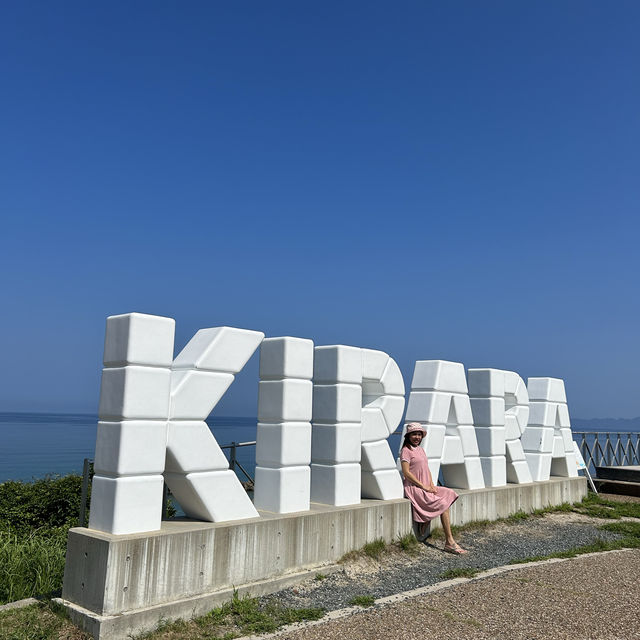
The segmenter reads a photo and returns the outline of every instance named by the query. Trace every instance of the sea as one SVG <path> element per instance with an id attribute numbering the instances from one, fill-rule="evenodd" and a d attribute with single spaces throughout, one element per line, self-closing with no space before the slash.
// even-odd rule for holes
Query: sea
<path id="1" fill-rule="evenodd" d="M 97 416 L 89 414 L 15 413 L 0 412 L 0 482 L 11 480 L 26 481 L 50 475 L 60 475 L 82 472 L 84 459 L 93 459 L 95 451 Z M 256 440 L 257 419 L 253 417 L 212 416 L 206 422 L 228 458 L 230 450 L 223 447 L 232 443 L 252 442 Z M 594 420 L 574 421 L 573 426 L 574 431 L 640 431 L 636 424 L 636 420 L 625 423 L 613 423 L 609 425 Z M 254 477 L 255 465 L 255 445 L 236 448 L 237 460 L 250 476 Z M 388 441 L 394 454 L 398 449 L 400 435 L 391 435 Z M 244 474 L 237 468 L 239 479 L 245 480 Z"/>

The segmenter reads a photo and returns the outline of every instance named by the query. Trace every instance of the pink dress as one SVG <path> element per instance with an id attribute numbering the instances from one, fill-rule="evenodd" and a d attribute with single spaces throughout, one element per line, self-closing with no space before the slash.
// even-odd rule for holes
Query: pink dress
<path id="1" fill-rule="evenodd" d="M 414 522 L 428 522 L 446 511 L 458 497 L 457 493 L 451 489 L 438 486 L 436 494 L 427 492 L 404 477 L 404 488 L 405 496 L 412 502 Z M 401 449 L 400 459 L 409 463 L 409 470 L 424 486 L 430 486 L 432 481 L 425 451 L 419 446 L 412 448 L 406 446 Z"/>

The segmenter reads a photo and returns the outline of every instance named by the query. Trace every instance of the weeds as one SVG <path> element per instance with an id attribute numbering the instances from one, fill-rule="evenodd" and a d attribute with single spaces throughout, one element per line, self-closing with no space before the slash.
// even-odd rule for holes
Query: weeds
<path id="1" fill-rule="evenodd" d="M 324 614 L 324 610 L 317 608 L 288 608 L 274 602 L 261 606 L 257 598 L 241 597 L 236 593 L 232 600 L 212 610 L 204 616 L 188 621 L 181 620 L 165 624 L 155 631 L 144 636 L 145 640 L 160 640 L 164 637 L 197 639 L 212 638 L 233 638 L 245 635 L 272 632 L 282 626 L 306 620 L 317 620 Z"/>
<path id="2" fill-rule="evenodd" d="M 386 544 L 384 540 L 380 538 L 372 542 L 365 544 L 362 548 L 363 553 L 371 558 L 378 559 L 385 550 L 386 548 Z"/>
<path id="3" fill-rule="evenodd" d="M 325 574 L 321 573 L 317 573 L 314 579 L 317 581 L 322 581 L 326 579 L 327 577 Z"/>
<path id="4" fill-rule="evenodd" d="M 350 604 L 354 606 L 367 607 L 373 606 L 375 603 L 375 598 L 370 595 L 359 595 L 351 599 Z"/>
<path id="5" fill-rule="evenodd" d="M 398 539 L 397 543 L 400 548 L 405 552 L 412 554 L 418 553 L 419 545 L 418 541 L 412 532 L 402 537 Z"/>

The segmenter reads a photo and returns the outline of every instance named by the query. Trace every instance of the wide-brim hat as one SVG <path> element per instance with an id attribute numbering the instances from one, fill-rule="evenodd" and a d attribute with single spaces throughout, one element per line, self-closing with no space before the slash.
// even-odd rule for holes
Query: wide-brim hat
<path id="1" fill-rule="evenodd" d="M 408 423 L 406 426 L 406 433 L 408 434 L 414 432 L 422 432 L 423 435 L 426 435 L 426 428 L 422 425 L 421 424 L 416 422 L 411 422 L 413 423 Z"/>

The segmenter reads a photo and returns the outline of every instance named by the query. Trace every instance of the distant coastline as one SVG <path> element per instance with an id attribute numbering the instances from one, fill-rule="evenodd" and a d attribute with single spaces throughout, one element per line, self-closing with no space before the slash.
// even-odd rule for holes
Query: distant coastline
<path id="1" fill-rule="evenodd" d="M 633 418 L 592 418 L 588 419 L 582 418 L 571 418 L 572 429 L 579 431 L 607 431 L 614 432 L 618 431 L 625 432 L 640 432 L 640 416 Z"/>

